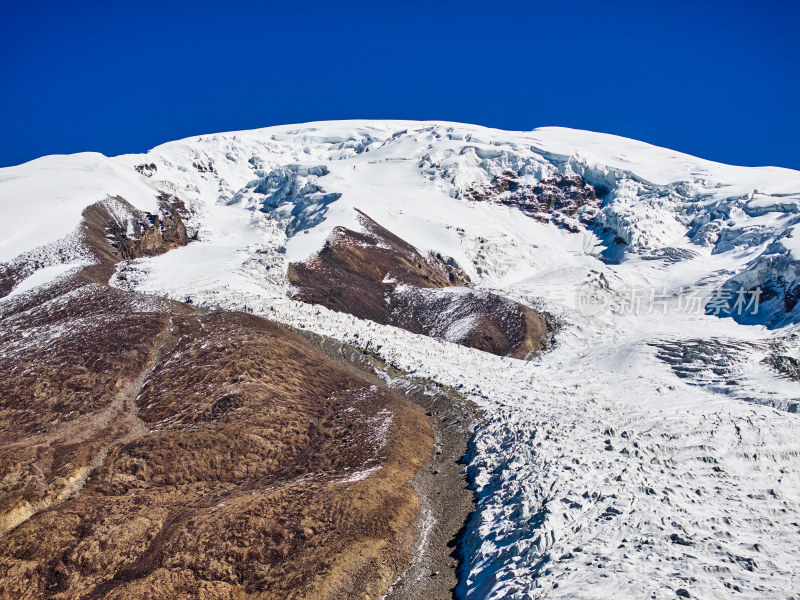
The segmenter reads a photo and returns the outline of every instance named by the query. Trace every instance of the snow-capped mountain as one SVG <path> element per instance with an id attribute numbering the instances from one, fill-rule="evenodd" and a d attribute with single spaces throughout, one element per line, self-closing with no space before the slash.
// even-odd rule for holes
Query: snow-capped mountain
<path id="1" fill-rule="evenodd" d="M 611 135 L 555 128 L 516 133 L 443 122 L 349 121 L 315 123 L 205 136 L 164 144 L 143 155 L 108 157 L 97 154 L 46 157 L 0 171 L 0 306 L 8 306 L 100 260 L 87 243 L 87 209 L 100 203 L 109 253 L 115 255 L 112 287 L 201 307 L 246 312 L 359 347 L 386 362 L 383 378 L 397 387 L 391 368 L 458 390 L 483 413 L 471 440 L 467 470 L 478 501 L 461 540 L 464 557 L 458 592 L 463 598 L 551 598 L 794 597 L 800 594 L 800 479 L 798 326 L 800 313 L 800 171 L 727 166 Z"/>

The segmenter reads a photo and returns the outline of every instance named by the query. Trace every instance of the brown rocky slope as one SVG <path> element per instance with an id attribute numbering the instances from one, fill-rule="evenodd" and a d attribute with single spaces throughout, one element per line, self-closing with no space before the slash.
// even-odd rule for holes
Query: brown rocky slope
<path id="1" fill-rule="evenodd" d="M 504 356 L 524 358 L 534 355 L 547 345 L 551 329 L 546 316 L 528 307 L 495 294 L 466 287 L 469 279 L 452 260 L 432 254 L 424 256 L 414 247 L 381 226 L 365 214 L 360 213 L 361 232 L 341 227 L 335 228 L 322 250 L 306 261 L 290 264 L 289 279 L 294 289 L 294 298 L 366 319 Z"/>
<path id="2" fill-rule="evenodd" d="M 202 311 L 182 304 L 113 289 L 106 284 L 117 260 L 162 251 L 189 241 L 179 206 L 152 219 L 130 210 L 120 198 L 87 208 L 80 238 L 94 264 L 57 283 L 0 303 L 0 546 L 0 598 L 363 598 L 379 596 L 408 563 L 419 503 L 408 482 L 432 454 L 431 429 L 424 414 L 398 394 L 360 377 L 290 331 L 255 316 L 219 311 Z M 20 260 L 3 266 L 5 288 L 36 268 Z"/>

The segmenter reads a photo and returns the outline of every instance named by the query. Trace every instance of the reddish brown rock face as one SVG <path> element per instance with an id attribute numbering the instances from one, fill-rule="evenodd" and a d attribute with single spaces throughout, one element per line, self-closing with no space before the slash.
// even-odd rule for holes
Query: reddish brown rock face
<path id="1" fill-rule="evenodd" d="M 39 269 L 59 263 L 88 262 L 96 264 L 94 270 L 102 273 L 97 282 L 105 283 L 116 262 L 146 256 L 154 256 L 187 244 L 191 241 L 184 222 L 188 215 L 184 203 L 174 196 L 162 193 L 158 198 L 159 214 L 149 214 L 136 209 L 121 197 L 111 197 L 90 206 L 83 212 L 83 223 L 73 233 L 44 247 L 36 248 L 0 265 L 0 297 L 7 295 L 18 283 Z"/>
<path id="2" fill-rule="evenodd" d="M 183 202 L 176 197 L 162 193 L 159 197 L 159 214 L 147 214 L 135 209 L 121 199 L 114 199 L 124 207 L 122 216 L 102 205 L 95 205 L 94 210 L 101 212 L 95 217 L 99 220 L 106 219 L 105 233 L 118 259 L 128 260 L 143 256 L 154 256 L 187 244 L 190 240 L 184 221 L 187 216 L 187 211 Z"/>
<path id="3" fill-rule="evenodd" d="M 523 358 L 533 355 L 547 345 L 549 328 L 544 317 L 532 309 L 492 293 L 472 289 L 465 286 L 470 280 L 457 266 L 433 255 L 424 256 L 415 248 L 390 232 L 362 213 L 360 219 L 364 230 L 359 232 L 340 227 L 335 229 L 322 250 L 307 261 L 290 264 L 289 279 L 293 286 L 295 299 L 329 308 L 383 324 L 393 325 L 415 333 L 427 335 L 504 356 Z"/>
<path id="4" fill-rule="evenodd" d="M 110 288 L 105 282 L 122 252 L 106 240 L 108 224 L 117 220 L 107 207 L 94 206 L 85 214 L 84 241 L 99 263 L 55 284 L 0 304 L 0 536 L 0 599 L 49 598 L 310 598 L 377 597 L 408 562 L 419 505 L 408 481 L 432 454 L 431 428 L 423 413 L 400 396 L 334 361 L 299 336 L 261 318 L 222 311 L 206 312 L 181 304 Z M 179 220 L 167 215 L 157 220 L 163 250 L 168 248 L 170 235 L 180 236 Z M 129 240 L 136 253 L 147 253 L 145 234 Z"/>
<path id="5" fill-rule="evenodd" d="M 493 202 L 517 208 L 524 214 L 541 222 L 551 222 L 574 233 L 591 224 L 598 212 L 601 204 L 600 196 L 608 192 L 604 189 L 597 189 L 578 175 L 561 174 L 541 181 L 533 186 L 520 184 L 517 174 L 510 172 L 497 176 L 488 186 L 475 186 L 463 194 L 465 198 L 472 201 L 484 201 Z"/>

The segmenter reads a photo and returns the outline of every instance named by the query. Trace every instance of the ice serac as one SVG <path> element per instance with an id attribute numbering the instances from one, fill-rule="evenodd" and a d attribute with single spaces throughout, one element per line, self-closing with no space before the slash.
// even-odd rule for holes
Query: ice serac
<path id="1" fill-rule="evenodd" d="M 256 207 L 260 210 L 286 222 L 286 236 L 291 236 L 299 231 L 309 229 L 324 220 L 328 205 L 341 197 L 341 193 L 326 193 L 316 180 L 328 174 L 328 168 L 324 165 L 304 167 L 295 164 L 291 164 L 276 169 L 267 173 L 259 168 L 253 173 L 258 177 L 248 183 L 243 190 L 237 192 L 229 202 L 230 204 L 244 203 L 252 208 Z"/>
<path id="2" fill-rule="evenodd" d="M 759 294 L 761 307 L 759 311 L 733 315 L 736 320 L 746 324 L 762 324 L 775 328 L 800 321 L 800 254 L 795 236 L 798 227 L 794 226 L 783 231 L 778 238 L 773 240 L 774 233 L 767 231 L 760 231 L 760 244 L 766 246 L 762 253 L 748 263 L 744 269 L 727 280 L 721 289 L 733 299 L 740 289 Z"/>
<path id="3" fill-rule="evenodd" d="M 360 213 L 361 232 L 341 227 L 336 228 L 318 253 L 306 261 L 290 264 L 288 275 L 296 299 L 380 323 L 400 327 L 406 330 L 500 355 L 521 358 L 531 357 L 544 348 L 548 342 L 550 327 L 545 317 L 533 309 L 493 293 L 468 288 L 469 278 L 453 259 L 430 253 L 425 257 L 416 249 L 375 222 L 364 213 Z"/>

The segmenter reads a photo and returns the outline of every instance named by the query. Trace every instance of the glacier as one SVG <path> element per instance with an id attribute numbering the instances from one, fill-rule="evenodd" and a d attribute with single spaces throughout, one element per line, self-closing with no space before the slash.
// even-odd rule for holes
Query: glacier
<path id="1" fill-rule="evenodd" d="M 83 207 L 119 195 L 140 210 L 153 210 L 157 193 L 173 194 L 186 202 L 198 241 L 160 256 L 121 263 L 114 285 L 200 305 L 252 312 L 374 351 L 394 366 L 462 390 L 486 415 L 472 438 L 467 468 L 478 500 L 462 542 L 464 562 L 459 595 L 466 599 L 743 597 L 751 599 L 800 596 L 800 450 L 797 382 L 771 366 L 777 358 L 798 359 L 800 316 L 800 171 L 726 166 L 617 136 L 557 128 L 510 132 L 448 122 L 344 121 L 313 123 L 195 137 L 158 146 L 144 155 L 47 157 L 0 171 L 0 261 L 71 244 Z M 560 323 L 551 348 L 529 361 L 504 358 L 291 300 L 286 267 L 317 252 L 336 226 L 359 229 L 356 208 L 422 251 L 443 254 L 463 269 L 478 290 L 496 293 L 552 314 Z M 565 227 L 529 217 L 507 203 L 471 199 L 475 189 L 489 189 L 503 176 L 513 183 L 504 195 L 561 176 L 578 177 L 598 192 L 590 220 Z M 707 314 L 704 303 L 681 311 L 682 296 L 688 289 L 707 299 L 718 290 L 766 290 L 758 315 Z M 84 258 L 65 250 L 63 259 L 48 259 L 14 290 L 19 294 L 60 274 Z M 636 310 L 622 310 L 631 289 L 665 296 L 665 309 L 648 307 L 646 293 Z M 604 299 L 594 310 L 587 310 L 586 297 Z"/>

